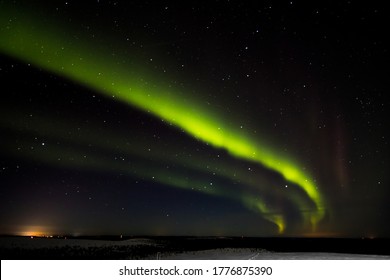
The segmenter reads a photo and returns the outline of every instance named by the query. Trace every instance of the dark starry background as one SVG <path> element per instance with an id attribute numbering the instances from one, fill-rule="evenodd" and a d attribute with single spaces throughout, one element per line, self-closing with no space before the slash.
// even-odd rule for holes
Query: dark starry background
<path id="1" fill-rule="evenodd" d="M 389 156 L 387 127 L 388 91 L 387 70 L 388 61 L 386 10 L 381 2 L 371 1 L 359 4 L 355 1 L 220 1 L 101 1 L 1 1 L 22 10 L 32 11 L 43 20 L 72 28 L 75 33 L 88 38 L 74 37 L 75 45 L 86 39 L 112 50 L 113 58 L 117 53 L 139 57 L 144 69 L 192 96 L 211 104 L 226 115 L 233 114 L 235 122 L 252 131 L 260 131 L 278 150 L 287 152 L 300 160 L 318 184 L 327 202 L 328 212 L 314 236 L 389 237 Z M 172 170 L 189 180 L 214 181 L 240 189 L 240 182 L 223 178 L 213 179 L 214 173 L 198 172 L 186 165 L 195 158 L 207 171 L 209 162 L 216 168 L 228 166 L 246 169 L 262 168 L 235 159 L 223 150 L 211 148 L 153 116 L 95 92 L 65 78 L 3 54 L 0 58 L 1 103 L 0 190 L 0 233 L 39 233 L 157 235 L 208 235 L 271 236 L 278 234 L 275 226 L 235 200 L 177 188 L 151 180 L 144 175 L 131 174 L 115 167 L 92 168 L 94 160 L 89 158 L 96 154 L 110 162 L 123 162 L 129 166 L 152 166 L 151 170 L 170 176 Z M 67 164 L 52 164 L 39 156 L 48 147 L 54 147 L 50 156 Z M 123 155 L 121 144 L 133 146 L 142 151 L 143 156 Z M 286 234 L 303 236 L 314 234 L 299 228 L 299 223 Z M 112 149 L 105 151 L 95 148 L 99 138 Z M 164 162 L 164 157 L 172 159 L 172 154 L 181 160 Z M 148 156 L 149 151 L 159 150 L 158 155 Z M 62 131 L 62 137 L 57 137 L 52 131 Z M 77 156 L 72 159 L 72 151 L 77 151 Z"/>

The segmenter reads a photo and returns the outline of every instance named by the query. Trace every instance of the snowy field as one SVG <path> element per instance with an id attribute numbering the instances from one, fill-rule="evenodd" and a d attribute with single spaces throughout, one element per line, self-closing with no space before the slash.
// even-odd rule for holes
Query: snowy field
<path id="1" fill-rule="evenodd" d="M 321 252 L 278 252 L 257 248 L 229 248 L 203 249 L 197 245 L 190 248 L 180 245 L 180 241 L 175 239 L 167 240 L 140 238 L 113 241 L 107 240 L 73 239 L 41 238 L 15 237 L 0 237 L 0 255 L 1 259 L 155 259 L 178 260 L 268 260 L 363 260 L 379 260 L 383 259 L 390 260 L 390 255 L 364 254 L 353 254 Z M 201 247 L 203 242 L 199 242 Z"/>
<path id="2" fill-rule="evenodd" d="M 254 252 L 250 249 L 232 249 L 228 248 L 226 249 L 221 249 L 190 252 L 186 252 L 163 257 L 163 259 L 180 260 L 218 260 L 222 259 L 231 260 L 390 260 L 390 256 L 376 255 L 350 254 L 332 253 L 319 252 L 317 253 L 309 252 L 293 252 L 285 253 L 262 251 L 258 252 Z"/>

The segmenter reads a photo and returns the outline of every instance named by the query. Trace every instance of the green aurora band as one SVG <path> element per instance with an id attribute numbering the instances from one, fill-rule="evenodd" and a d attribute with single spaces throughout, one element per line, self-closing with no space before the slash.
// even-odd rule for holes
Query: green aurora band
<path id="1" fill-rule="evenodd" d="M 33 17 L 29 19 L 26 13 L 20 13 L 3 8 L 0 14 L 0 52 L 72 80 L 104 95 L 113 98 L 149 113 L 181 129 L 191 136 L 216 148 L 225 150 L 232 156 L 259 164 L 269 169 L 277 172 L 286 180 L 300 187 L 312 201 L 316 209 L 302 213 L 306 222 L 314 228 L 325 215 L 325 200 L 309 175 L 302 171 L 294 161 L 283 156 L 258 140 L 244 134 L 242 129 L 226 125 L 222 116 L 201 105 L 202 103 L 192 97 L 172 88 L 152 84 L 144 75 L 134 74 L 135 65 L 130 66 L 119 59 L 112 56 L 110 51 L 99 49 L 88 41 L 75 40 L 70 30 L 50 27 Z M 241 200 L 245 205 L 253 207 L 264 213 L 269 212 L 264 203 L 247 197 Z M 279 232 L 283 232 L 285 225 L 282 215 L 274 215 L 268 219 L 278 225 Z M 179 187 L 180 183 L 170 182 L 175 186 Z"/>

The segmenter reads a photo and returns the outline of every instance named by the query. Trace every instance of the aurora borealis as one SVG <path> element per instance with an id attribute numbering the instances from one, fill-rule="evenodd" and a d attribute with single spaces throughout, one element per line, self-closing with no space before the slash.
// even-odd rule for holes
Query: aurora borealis
<path id="1" fill-rule="evenodd" d="M 1 1 L 0 24 L 1 77 L 5 102 L 1 105 L 2 155 L 2 231 L 6 233 L 26 232 L 39 227 L 41 231 L 77 234 L 215 235 L 260 236 L 289 235 L 308 236 L 372 236 L 389 234 L 389 228 L 380 224 L 388 214 L 387 184 L 388 146 L 385 125 L 385 86 L 380 52 L 385 53 L 378 30 L 381 20 L 379 7 L 375 8 L 376 17 L 366 15 L 366 23 L 356 16 L 365 10 L 349 3 L 337 4 L 344 7 L 317 7 L 287 2 L 274 7 L 271 3 L 251 4 L 235 4 L 224 1 L 207 4 L 93 2 L 85 5 L 70 1 L 31 5 L 22 1 L 10 4 Z M 339 29 L 334 11 L 345 21 L 345 27 Z M 351 27 L 359 31 L 346 38 L 344 32 Z M 313 26 L 307 27 L 303 19 L 313 22 Z"/>

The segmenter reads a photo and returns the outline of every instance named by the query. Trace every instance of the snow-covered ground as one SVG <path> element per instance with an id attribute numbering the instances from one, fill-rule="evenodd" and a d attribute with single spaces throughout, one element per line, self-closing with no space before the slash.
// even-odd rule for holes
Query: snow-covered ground
<path id="1" fill-rule="evenodd" d="M 221 259 L 234 260 L 245 260 L 243 259 L 252 260 L 382 260 L 380 259 L 390 260 L 390 256 L 378 255 L 349 254 L 338 253 L 312 252 L 294 252 L 284 253 L 263 251 L 255 252 L 251 249 L 228 249 L 222 249 L 188 252 L 163 256 L 160 258 L 165 259 L 190 260 L 217 260 Z"/>
<path id="2" fill-rule="evenodd" d="M 217 249 L 197 251 L 190 251 L 181 253 L 163 254 L 160 259 L 175 260 L 217 260 L 221 259 L 232 260 L 245 260 L 250 259 L 255 256 L 257 256 L 258 252 L 266 252 L 262 250 L 242 248 L 227 248 L 223 249 Z"/>
<path id="3" fill-rule="evenodd" d="M 227 248 L 203 250 L 187 250 L 175 248 L 175 241 L 169 241 L 172 243 L 166 243 L 152 239 L 140 238 L 113 241 L 105 240 L 71 239 L 43 238 L 13 237 L 0 237 L 0 251 L 2 259 L 108 259 L 150 259 L 185 260 L 330 260 L 379 260 L 383 259 L 390 260 L 390 255 L 370 255 L 320 252 L 271 252 L 266 250 L 255 248 Z"/>

